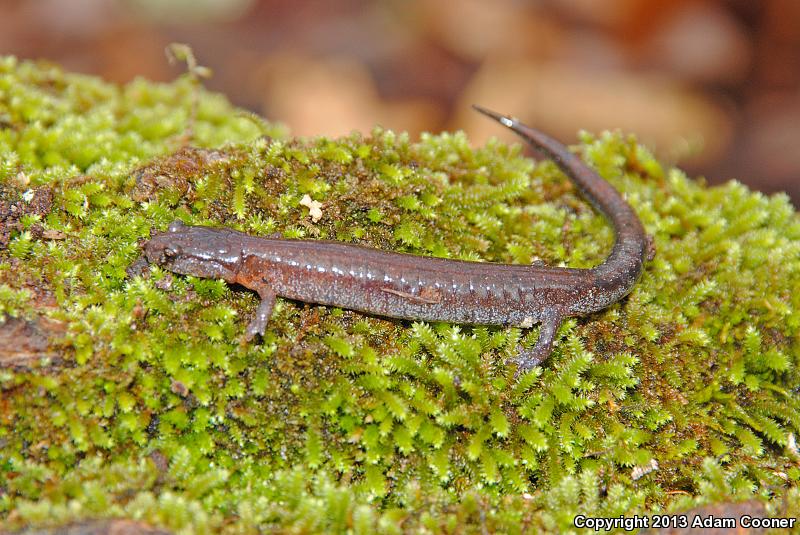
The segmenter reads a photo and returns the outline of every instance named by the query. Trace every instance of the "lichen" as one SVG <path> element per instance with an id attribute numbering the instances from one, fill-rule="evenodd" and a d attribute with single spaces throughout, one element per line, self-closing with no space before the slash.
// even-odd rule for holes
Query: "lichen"
<path id="1" fill-rule="evenodd" d="M 295 238 L 336 240 L 444 258 L 589 267 L 601 262 L 612 244 L 612 230 L 549 162 L 525 158 L 519 145 L 471 147 L 464 133 L 425 134 L 419 141 L 382 129 L 338 139 L 291 139 L 279 128 L 238 111 L 221 96 L 201 91 L 187 78 L 163 85 L 139 80 L 121 88 L 43 64 L 0 59 L 0 202 L 24 204 L 39 190 L 54 195 L 49 213 L 16 218 L 0 257 L 0 316 L 62 325 L 48 345 L 59 357 L 0 369 L 0 513 L 6 529 L 65 524 L 79 519 L 128 517 L 182 533 L 297 532 L 404 533 L 569 531 L 574 515 L 615 516 L 680 510 L 711 503 L 761 498 L 772 513 L 798 517 L 800 472 L 796 438 L 800 430 L 800 219 L 784 195 L 766 197 L 734 182 L 711 188 L 663 166 L 630 136 L 582 134 L 579 153 L 626 196 L 654 238 L 656 254 L 630 296 L 604 311 L 563 323 L 550 361 L 516 378 L 511 356 L 536 342 L 537 329 L 447 325 L 393 320 L 279 299 L 265 337 L 256 343 L 243 343 L 243 329 L 258 303 L 255 294 L 219 281 L 174 275 L 156 267 L 138 274 L 131 271 L 142 240 L 174 219 Z M 303 196 L 322 203 L 322 219 L 312 224 Z"/>

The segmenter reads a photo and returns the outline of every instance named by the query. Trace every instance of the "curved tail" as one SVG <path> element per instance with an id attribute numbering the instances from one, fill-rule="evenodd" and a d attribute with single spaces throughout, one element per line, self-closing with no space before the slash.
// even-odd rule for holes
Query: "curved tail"
<path id="1" fill-rule="evenodd" d="M 604 262 L 591 270 L 598 276 L 598 283 L 614 290 L 606 293 L 603 303 L 596 303 L 600 309 L 616 301 L 629 292 L 641 274 L 648 249 L 648 238 L 638 217 L 631 207 L 612 186 L 587 165 L 577 156 L 568 151 L 564 145 L 543 133 L 521 123 L 516 119 L 502 115 L 473 104 L 474 109 L 508 127 L 532 145 L 536 149 L 554 160 L 560 168 L 580 190 L 585 198 L 608 219 L 615 231 L 615 242 L 611 252 Z"/>

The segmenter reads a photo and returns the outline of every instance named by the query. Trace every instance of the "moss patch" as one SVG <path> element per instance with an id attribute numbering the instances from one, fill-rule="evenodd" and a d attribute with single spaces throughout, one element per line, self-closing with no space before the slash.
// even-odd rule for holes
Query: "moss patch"
<path id="1" fill-rule="evenodd" d="M 339 139 L 296 139 L 231 107 L 220 95 L 201 92 L 190 147 L 184 147 L 194 85 L 188 77 L 164 86 L 140 80 L 122 88 L 45 65 L 0 58 L 0 200 L 7 236 L 0 252 L 0 315 L 19 332 L 51 333 L 47 345 L 1 361 L 0 379 L 0 513 L 7 528 L 54 525 L 95 517 L 128 517 L 180 532 L 341 531 L 360 533 L 569 530 L 574 515 L 607 516 L 685 509 L 699 505 L 761 498 L 773 514 L 800 515 L 798 452 L 800 365 L 800 219 L 784 196 L 764 197 L 735 182 L 711 189 L 661 165 L 630 137 L 582 135 L 581 154 L 624 193 L 655 240 L 656 255 L 630 297 L 602 312 L 563 324 L 551 361 L 514 381 L 514 368 L 505 364 L 519 345 L 532 346 L 537 331 L 404 322 L 280 299 L 263 342 L 243 344 L 243 328 L 258 303 L 254 294 L 216 281 L 174 275 L 154 267 L 143 275 L 129 274 L 141 241 L 177 217 L 191 224 L 223 225 L 260 235 L 337 240 L 438 257 L 589 267 L 602 261 L 612 242 L 611 228 L 578 195 L 553 164 L 524 158 L 519 147 L 494 142 L 473 150 L 462 133 L 423 136 L 417 143 L 385 129 Z M 323 203 L 323 218 L 313 225 L 300 201 L 305 194 Z"/>

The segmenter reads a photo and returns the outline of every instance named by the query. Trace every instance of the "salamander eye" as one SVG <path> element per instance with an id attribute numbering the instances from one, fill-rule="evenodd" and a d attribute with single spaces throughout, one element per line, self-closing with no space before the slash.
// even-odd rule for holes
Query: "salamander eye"
<path id="1" fill-rule="evenodd" d="M 179 220 L 174 220 L 176 221 L 171 222 L 169 226 L 168 227 L 168 232 L 174 233 L 184 229 L 186 226 L 183 222 Z"/>
<path id="2" fill-rule="evenodd" d="M 166 258 L 174 258 L 181 253 L 181 248 L 176 245 L 169 245 L 164 248 L 163 253 Z"/>

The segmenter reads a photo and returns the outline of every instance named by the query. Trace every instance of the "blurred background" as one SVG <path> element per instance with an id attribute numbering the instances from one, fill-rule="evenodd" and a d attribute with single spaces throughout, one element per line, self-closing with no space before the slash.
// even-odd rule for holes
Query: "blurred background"
<path id="1" fill-rule="evenodd" d="M 800 0 L 779 0 L 309 0 L 0 0 L 0 54 L 50 59 L 74 71 L 99 75 L 110 81 L 125 82 L 139 76 L 168 82 L 184 70 L 165 61 L 164 46 L 175 41 L 190 44 L 199 62 L 215 72 L 205 87 L 225 93 L 234 103 L 288 125 L 295 135 L 340 135 L 354 130 L 369 131 L 374 124 L 409 132 L 413 138 L 423 131 L 465 129 L 476 145 L 492 135 L 512 140 L 496 125 L 469 111 L 473 102 L 516 116 L 572 144 L 578 130 L 618 129 L 634 133 L 668 163 L 677 165 L 714 183 L 734 178 L 765 192 L 786 191 L 800 207 Z"/>

